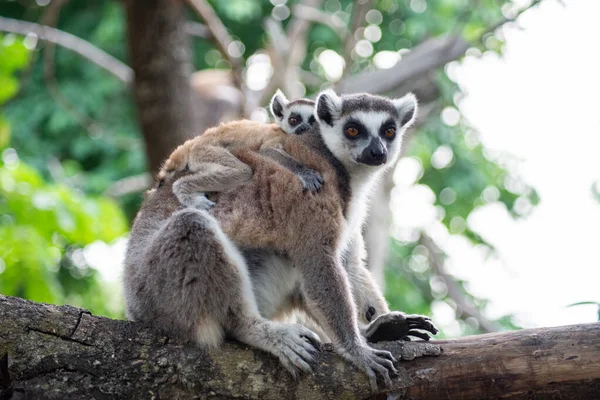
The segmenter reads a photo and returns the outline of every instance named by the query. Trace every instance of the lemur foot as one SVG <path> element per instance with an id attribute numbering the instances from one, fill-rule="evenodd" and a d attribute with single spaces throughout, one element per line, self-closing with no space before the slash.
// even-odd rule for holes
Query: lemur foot
<path id="1" fill-rule="evenodd" d="M 316 361 L 315 357 L 320 348 L 321 344 L 319 337 L 312 331 L 298 324 L 289 324 L 280 323 L 273 325 L 266 333 L 265 342 L 265 349 L 278 357 L 282 364 L 292 375 L 296 379 L 303 373 L 312 373 Z"/>
<path id="2" fill-rule="evenodd" d="M 339 352 L 342 356 L 367 374 L 373 392 L 377 392 L 378 388 L 377 381 L 377 377 L 382 378 L 387 388 L 392 386 L 391 376 L 397 376 L 398 373 L 394 366 L 395 359 L 389 351 L 375 349 L 365 344 L 363 344 L 353 352 L 343 351 Z"/>
<path id="3" fill-rule="evenodd" d="M 308 168 L 300 172 L 298 172 L 298 176 L 302 182 L 304 190 L 308 190 L 312 192 L 315 192 L 319 190 L 324 182 L 322 177 L 319 172 Z"/>
<path id="4" fill-rule="evenodd" d="M 404 314 L 400 312 L 389 312 L 391 313 L 381 315 L 374 321 L 370 324 L 365 333 L 366 338 L 370 342 L 388 341 L 403 340 L 410 341 L 410 336 L 416 337 L 426 341 L 430 339 L 429 333 L 433 335 L 437 334 L 438 330 L 427 316 Z"/>
<path id="5" fill-rule="evenodd" d="M 181 204 L 187 207 L 191 207 L 200 210 L 205 210 L 207 211 L 214 207 L 216 204 L 208 199 L 205 193 L 201 192 L 187 193 L 179 193 L 174 187 L 174 191 Z"/>
<path id="6" fill-rule="evenodd" d="M 202 210 L 207 210 L 207 211 L 214 207 L 216 204 L 207 198 L 206 194 L 202 193 L 197 193 L 194 197 L 191 202 L 191 206 Z"/>

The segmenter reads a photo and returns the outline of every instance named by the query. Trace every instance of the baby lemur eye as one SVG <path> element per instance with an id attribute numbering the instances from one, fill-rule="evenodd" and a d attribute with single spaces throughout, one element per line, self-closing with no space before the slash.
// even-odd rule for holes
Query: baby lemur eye
<path id="1" fill-rule="evenodd" d="M 311 125 L 315 123 L 316 121 L 315 117 L 313 116 L 311 116 L 308 121 Z"/>
<path id="2" fill-rule="evenodd" d="M 299 122 L 298 118 L 294 117 L 290 117 L 288 120 L 289 124 L 293 126 L 297 125 Z"/>
<path id="3" fill-rule="evenodd" d="M 385 129 L 384 135 L 388 138 L 392 138 L 394 137 L 396 133 L 396 129 L 392 127 Z"/>
<path id="4" fill-rule="evenodd" d="M 359 131 L 357 128 L 353 127 L 350 127 L 346 128 L 346 134 L 350 137 L 354 137 L 358 136 L 359 132 Z"/>

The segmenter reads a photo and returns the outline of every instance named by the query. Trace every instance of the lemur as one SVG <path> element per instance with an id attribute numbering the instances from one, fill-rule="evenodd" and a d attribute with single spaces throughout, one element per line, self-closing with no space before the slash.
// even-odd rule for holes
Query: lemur
<path id="1" fill-rule="evenodd" d="M 302 98 L 289 101 L 282 92 L 278 88 L 270 103 L 270 110 L 276 122 L 285 133 L 298 135 L 307 132 L 316 121 L 314 114 L 314 110 L 315 102 L 311 100 Z"/>
<path id="2" fill-rule="evenodd" d="M 297 308 L 302 309 L 317 321 L 333 341 L 337 351 L 367 374 L 374 388 L 378 374 L 390 386 L 390 373 L 394 374 L 393 357 L 389 352 L 370 348 L 362 336 L 374 337 L 383 326 L 385 339 L 400 339 L 408 335 L 429 338 L 420 329 L 436 334 L 437 330 L 427 317 L 392 312 L 363 264 L 361 227 L 365 216 L 364 204 L 374 180 L 399 156 L 402 132 L 414 121 L 416 102 L 412 94 L 395 100 L 364 94 L 339 97 L 330 91 L 319 94 L 315 109 L 317 123 L 302 136 L 286 135 L 274 126 L 245 121 L 221 125 L 186 143 L 174 151 L 161 172 L 158 187 L 149 193 L 133 225 L 126 261 L 125 284 L 128 315 L 133 320 L 149 320 L 197 343 L 218 345 L 225 334 L 274 354 L 292 374 L 310 371 L 318 336 L 304 327 L 269 320 Z M 307 191 L 294 172 L 280 164 L 295 165 L 320 173 L 323 178 L 320 191 Z M 211 192 L 216 204 L 198 201 L 195 207 L 186 207 L 193 193 Z M 235 189 L 222 189 L 232 182 L 240 182 Z"/>

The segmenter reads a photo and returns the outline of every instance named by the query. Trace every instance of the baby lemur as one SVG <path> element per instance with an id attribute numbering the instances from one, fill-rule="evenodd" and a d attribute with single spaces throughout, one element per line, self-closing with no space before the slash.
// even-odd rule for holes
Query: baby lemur
<path id="1" fill-rule="evenodd" d="M 288 101 L 284 94 L 278 89 L 271 101 L 270 106 L 271 112 L 277 123 L 283 131 L 289 134 L 301 134 L 309 130 L 312 125 L 316 123 L 314 112 L 315 101 L 307 99 L 296 99 L 292 101 Z"/>
<path id="2" fill-rule="evenodd" d="M 315 319 L 333 341 L 337 352 L 368 374 L 371 384 L 376 387 L 377 374 L 390 386 L 390 373 L 395 373 L 391 353 L 369 347 L 362 335 L 372 338 L 382 325 L 393 331 L 382 334 L 387 338 L 399 339 L 407 335 L 428 337 L 414 329 L 437 332 L 427 317 L 390 312 L 383 296 L 363 264 L 363 244 L 360 229 L 365 217 L 365 203 L 374 181 L 399 155 L 403 130 L 413 122 L 417 103 L 411 94 L 395 100 L 364 94 L 339 97 L 331 91 L 319 94 L 315 108 L 317 123 L 301 136 L 287 135 L 275 126 L 242 121 L 221 125 L 186 143 L 174 151 L 161 172 L 158 186 L 149 193 L 133 225 L 126 261 L 125 290 L 129 318 L 136 320 L 149 320 L 171 332 L 203 344 L 218 345 L 225 334 L 274 354 L 292 374 L 310 371 L 318 336 L 304 327 L 270 320 L 295 309 L 301 309 Z M 323 177 L 321 190 L 306 190 L 306 184 L 296 176 L 310 176 L 315 170 Z M 210 197 L 216 204 L 209 213 L 210 206 L 202 192 L 215 192 Z"/>

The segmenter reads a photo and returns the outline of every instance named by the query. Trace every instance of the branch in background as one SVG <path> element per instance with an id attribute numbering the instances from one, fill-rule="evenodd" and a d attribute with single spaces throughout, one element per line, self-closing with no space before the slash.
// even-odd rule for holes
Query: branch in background
<path id="1" fill-rule="evenodd" d="M 227 60 L 231 63 L 234 77 L 239 88 L 243 89 L 243 58 L 232 54 L 229 49 L 234 41 L 223 23 L 214 10 L 206 0 L 186 0 L 188 3 L 204 21 L 214 43 L 217 48 Z"/>
<path id="2" fill-rule="evenodd" d="M 507 23 L 514 22 L 526 11 L 540 4 L 544 0 L 534 0 L 527 6 L 521 9 L 512 17 L 504 19 L 493 25 L 482 34 L 481 37 L 482 38 L 489 33 L 493 33 L 497 29 L 501 27 Z"/>
<path id="3" fill-rule="evenodd" d="M 341 39 L 345 39 L 348 34 L 348 30 L 343 21 L 338 17 L 314 7 L 307 6 L 302 4 L 297 4 L 294 8 L 294 15 L 302 19 L 327 26 L 335 32 Z"/>
<path id="4" fill-rule="evenodd" d="M 9 32 L 22 35 L 27 35 L 31 33 L 36 34 L 39 39 L 52 43 L 57 44 L 78 54 L 104 69 L 124 82 L 130 84 L 133 80 L 133 72 L 131 68 L 114 57 L 86 41 L 66 32 L 46 26 L 29 22 L 0 17 L 0 31 Z"/>
<path id="5" fill-rule="evenodd" d="M 433 271 L 446 285 L 449 297 L 456 303 L 460 311 L 464 315 L 475 319 L 478 323 L 481 330 L 486 333 L 497 332 L 498 328 L 490 321 L 465 297 L 463 288 L 457 282 L 454 277 L 449 274 L 445 268 L 441 250 L 429 236 L 422 232 L 419 243 L 425 247 L 429 254 L 429 263 Z"/>
<path id="6" fill-rule="evenodd" d="M 386 93 L 423 75 L 463 56 L 471 44 L 460 36 L 451 35 L 442 37 L 431 38 L 413 48 L 411 52 L 407 54 L 393 67 L 389 69 L 368 71 L 343 79 L 337 86 L 338 90 L 345 93 L 368 91 L 372 93 Z M 480 36 L 480 40 L 487 34 L 492 32 L 507 23 L 513 21 L 525 11 L 539 4 L 544 0 L 535 0 L 527 7 L 519 11 L 514 17 L 504 19 L 495 24 Z"/>
<path id="7" fill-rule="evenodd" d="M 338 90 L 345 93 L 368 91 L 372 93 L 385 93 L 406 82 L 444 65 L 461 57 L 469 47 L 469 43 L 461 37 L 454 36 L 432 38 L 420 44 L 407 54 L 392 68 L 364 72 L 344 79 L 338 84 Z"/>
<path id="8" fill-rule="evenodd" d="M 102 133 L 102 129 L 98 123 L 88 115 L 80 111 L 61 91 L 55 75 L 55 43 L 49 42 L 43 51 L 44 55 L 43 63 L 44 79 L 47 88 L 50 94 L 59 106 L 66 112 L 82 127 L 86 130 L 91 137 L 99 137 Z M 53 28 L 57 25 L 61 9 L 71 0 L 55 0 L 44 9 L 41 19 L 43 25 Z"/>
<path id="9" fill-rule="evenodd" d="M 137 175 L 124 178 L 117 181 L 108 187 L 104 194 L 110 197 L 117 198 L 130 194 L 138 193 L 146 190 L 150 188 L 153 182 L 152 174 L 147 173 Z"/>
<path id="10" fill-rule="evenodd" d="M 306 7 L 318 9 L 324 0 L 304 0 L 296 5 L 292 11 L 292 18 L 288 24 L 286 38 L 286 43 L 287 52 L 282 54 L 277 53 L 276 49 L 278 45 L 277 41 L 279 35 L 278 30 L 274 25 L 274 21 L 270 22 L 266 21 L 267 32 L 270 38 L 270 44 L 268 48 L 268 52 L 271 58 L 274 69 L 274 75 L 267 86 L 258 97 L 258 103 L 251 106 L 259 106 L 266 103 L 271 95 L 278 87 L 283 90 L 286 95 L 291 98 L 300 97 L 302 94 L 297 91 L 298 86 L 297 83 L 301 81 L 299 74 L 300 67 L 306 56 L 307 45 L 306 42 L 306 36 L 310 27 L 312 22 L 310 20 L 300 17 L 296 12 L 296 7 Z"/>
<path id="11" fill-rule="evenodd" d="M 345 61 L 345 66 L 343 76 L 347 76 L 350 71 L 352 60 L 352 53 L 357 41 L 355 37 L 356 32 L 363 24 L 368 11 L 373 8 L 374 0 L 355 0 L 353 3 L 353 8 L 351 24 L 346 36 L 344 47 L 344 52 L 343 57 Z"/>
<path id="12" fill-rule="evenodd" d="M 211 36 L 210 31 L 206 25 L 196 22 L 190 21 L 185 22 L 185 29 L 186 33 L 192 36 L 204 38 L 210 38 Z"/>

